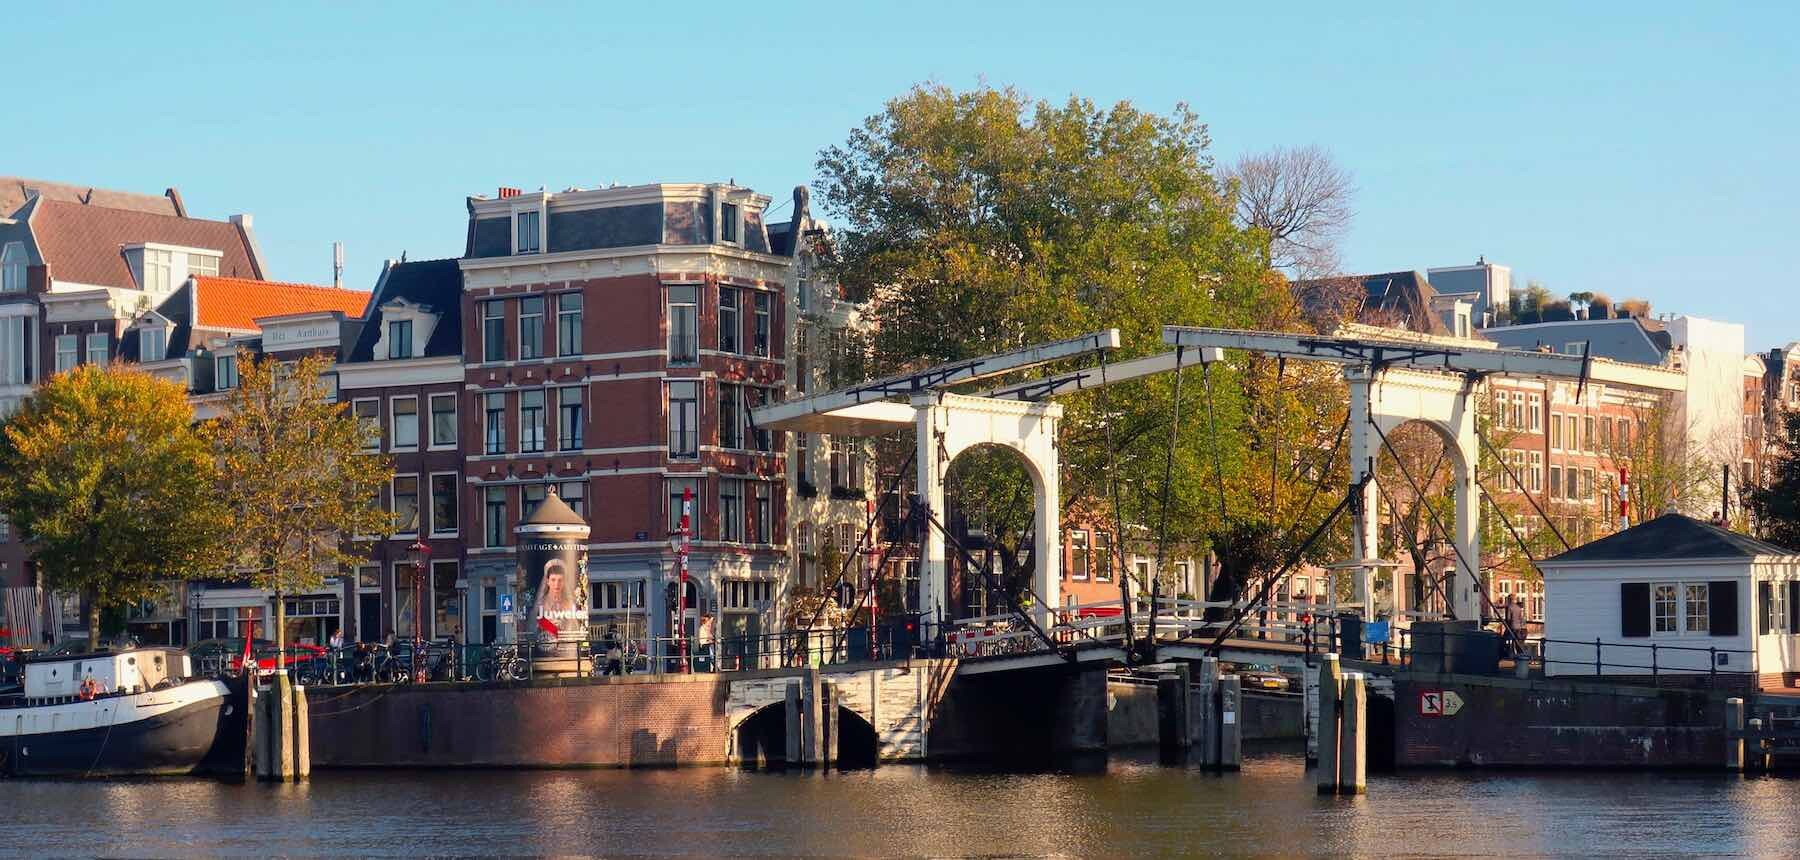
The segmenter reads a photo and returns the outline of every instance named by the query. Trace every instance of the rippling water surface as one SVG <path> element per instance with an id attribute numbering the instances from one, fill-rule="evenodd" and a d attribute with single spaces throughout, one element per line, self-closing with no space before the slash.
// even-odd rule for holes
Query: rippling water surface
<path id="1" fill-rule="evenodd" d="M 1372 777 L 1366 798 L 1322 800 L 1313 793 L 1296 753 L 1285 751 L 1253 755 L 1240 773 L 1217 775 L 1115 757 L 1103 774 L 972 773 L 897 766 L 846 774 L 770 774 L 721 769 L 653 771 L 442 771 L 326 772 L 299 786 L 231 785 L 199 780 L 0 782 L 0 852 L 27 855 L 405 855 L 552 854 L 759 856 L 1086 856 L 1228 854 L 1492 855 L 1711 854 L 1800 857 L 1800 780 L 1695 775 L 1434 774 Z"/>

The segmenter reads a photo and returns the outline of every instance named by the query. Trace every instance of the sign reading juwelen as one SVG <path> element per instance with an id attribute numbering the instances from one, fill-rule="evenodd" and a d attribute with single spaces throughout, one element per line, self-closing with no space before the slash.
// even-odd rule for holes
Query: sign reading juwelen
<path id="1" fill-rule="evenodd" d="M 588 583 L 586 573 L 586 541 L 590 532 L 586 522 L 552 491 L 530 516 L 517 527 L 519 568 L 516 577 L 519 593 L 516 618 L 516 641 L 533 644 L 532 655 L 538 671 L 577 670 L 581 644 L 588 640 Z"/>

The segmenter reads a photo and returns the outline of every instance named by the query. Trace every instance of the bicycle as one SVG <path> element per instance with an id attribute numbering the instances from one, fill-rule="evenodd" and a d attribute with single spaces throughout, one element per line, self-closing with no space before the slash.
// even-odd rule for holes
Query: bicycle
<path id="1" fill-rule="evenodd" d="M 525 681 L 530 675 L 530 664 L 524 659 L 516 645 L 498 645 L 490 647 L 476 666 L 475 673 L 476 680 L 484 683 L 495 681 Z"/>

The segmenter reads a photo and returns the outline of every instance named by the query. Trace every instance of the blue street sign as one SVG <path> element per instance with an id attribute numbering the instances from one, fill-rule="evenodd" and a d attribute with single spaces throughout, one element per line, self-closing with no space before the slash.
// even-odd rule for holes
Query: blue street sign
<path id="1" fill-rule="evenodd" d="M 500 612 L 509 614 L 513 612 L 513 595 L 509 593 L 499 595 L 499 604 L 498 608 Z"/>

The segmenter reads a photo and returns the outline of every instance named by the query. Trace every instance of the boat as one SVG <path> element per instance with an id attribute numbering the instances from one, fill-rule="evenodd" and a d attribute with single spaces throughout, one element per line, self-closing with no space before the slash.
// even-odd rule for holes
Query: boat
<path id="1" fill-rule="evenodd" d="M 23 664 L 22 683 L 13 693 L 0 697 L 0 772 L 10 776 L 121 776 L 217 773 L 242 775 L 246 707 L 245 682 L 195 676 L 189 656 L 178 648 L 143 648 L 30 658 Z"/>

